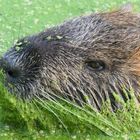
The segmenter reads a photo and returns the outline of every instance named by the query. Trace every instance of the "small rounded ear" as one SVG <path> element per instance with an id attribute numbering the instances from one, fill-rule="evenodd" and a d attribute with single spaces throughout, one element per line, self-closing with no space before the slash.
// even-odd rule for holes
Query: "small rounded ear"
<path id="1" fill-rule="evenodd" d="M 127 3 L 123 5 L 122 5 L 120 9 L 121 11 L 126 12 L 132 12 L 133 10 L 133 5 L 131 3 Z"/>

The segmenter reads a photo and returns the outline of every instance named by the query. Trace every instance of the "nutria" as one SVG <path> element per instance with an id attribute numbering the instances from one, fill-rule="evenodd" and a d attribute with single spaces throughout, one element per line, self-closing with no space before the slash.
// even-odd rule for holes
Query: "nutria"
<path id="1" fill-rule="evenodd" d="M 66 21 L 62 24 L 48 29 L 40 33 L 20 39 L 7 53 L 5 53 L 1 60 L 1 65 L 6 75 L 6 85 L 11 93 L 15 93 L 17 97 L 20 97 L 26 99 L 38 98 L 59 101 L 59 99 L 64 99 L 68 101 L 82 106 L 86 104 L 90 105 L 99 110 L 104 101 L 109 100 L 113 109 L 118 108 L 118 104 L 114 96 L 114 92 L 120 96 L 125 101 L 132 96 L 128 92 L 127 96 L 123 91 L 123 87 L 129 91 L 132 87 L 134 89 L 135 97 L 139 103 L 139 97 L 140 89 L 139 85 L 140 79 L 140 18 L 138 14 L 134 13 L 128 8 L 123 8 L 112 12 L 100 13 L 95 13 L 88 15 L 79 17 Z"/>

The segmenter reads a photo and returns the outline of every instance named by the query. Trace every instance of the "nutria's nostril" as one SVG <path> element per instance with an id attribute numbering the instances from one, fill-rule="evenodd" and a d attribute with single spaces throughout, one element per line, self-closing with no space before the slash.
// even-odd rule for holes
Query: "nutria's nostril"
<path id="1" fill-rule="evenodd" d="M 15 67 L 12 63 L 11 59 L 7 59 L 7 57 L 3 56 L 0 60 L 0 69 L 2 69 L 5 74 L 9 77 L 11 78 L 15 78 L 19 77 L 20 73 L 20 72 L 19 68 Z"/>
<path id="2" fill-rule="evenodd" d="M 7 70 L 7 75 L 13 78 L 15 78 L 19 77 L 20 73 L 19 70 L 13 69 L 9 70 Z"/>

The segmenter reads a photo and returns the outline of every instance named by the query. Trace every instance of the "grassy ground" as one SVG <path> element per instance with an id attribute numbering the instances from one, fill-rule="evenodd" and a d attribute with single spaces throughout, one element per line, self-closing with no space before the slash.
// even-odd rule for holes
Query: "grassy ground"
<path id="1" fill-rule="evenodd" d="M 122 111 L 119 111 L 115 114 L 110 114 L 107 110 L 101 113 L 102 115 L 90 110 L 90 108 L 75 108 L 71 105 L 63 104 L 44 103 L 39 103 L 35 101 L 33 105 L 29 103 L 22 104 L 17 101 L 6 92 L 2 85 L 0 85 L 0 140 L 15 139 L 23 139 L 27 140 L 34 139 L 53 139 L 51 140 L 58 139 L 62 140 L 73 139 L 81 139 L 85 140 L 96 139 L 138 139 L 140 134 L 140 112 L 135 106 L 133 101 L 127 104 Z M 60 23 L 64 20 L 81 14 L 99 11 L 108 11 L 125 3 L 128 3 L 128 1 L 122 0 L 97 0 L 53 0 L 17 0 L 19 1 L 11 0 L 0 0 L 0 54 L 6 51 L 12 44 L 15 40 L 29 34 L 35 33 L 40 31 L 46 28 Z M 140 0 L 132 0 L 135 10 L 139 11 Z M 127 113 L 128 107 L 129 109 L 129 113 Z M 42 108 L 43 105 L 46 108 Z"/>

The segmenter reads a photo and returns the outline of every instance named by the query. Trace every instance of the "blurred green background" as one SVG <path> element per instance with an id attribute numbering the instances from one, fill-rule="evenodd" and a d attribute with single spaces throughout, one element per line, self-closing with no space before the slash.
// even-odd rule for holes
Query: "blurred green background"
<path id="1" fill-rule="evenodd" d="M 115 9 L 126 3 L 130 3 L 130 1 L 133 5 L 135 10 L 139 10 L 140 1 L 138 0 L 129 0 L 131 1 L 123 0 L 0 0 L 0 50 L 1 52 L 5 51 L 6 48 L 11 46 L 13 41 L 19 38 L 28 34 L 30 34 L 38 32 L 46 28 L 60 23 L 67 19 L 80 15 L 99 11 L 108 11 L 114 9 Z"/>

